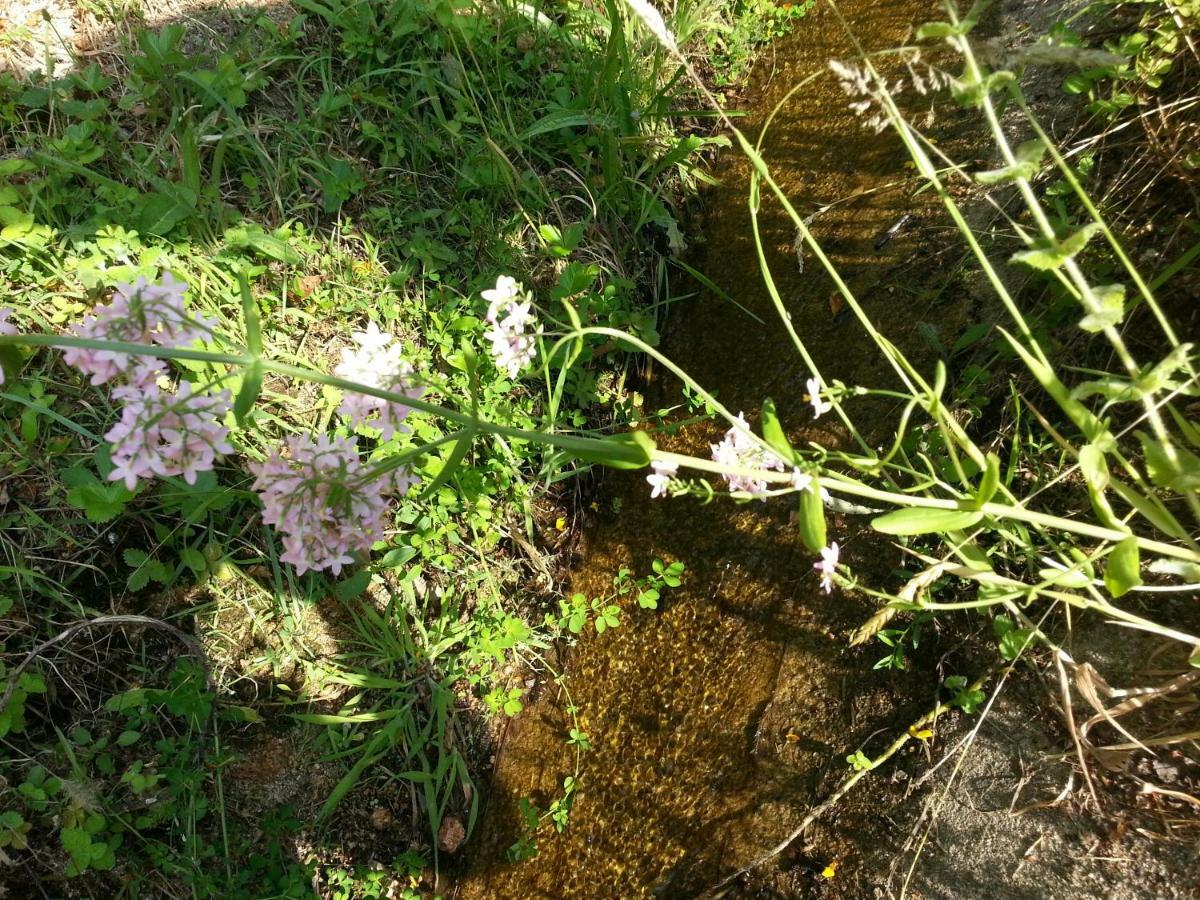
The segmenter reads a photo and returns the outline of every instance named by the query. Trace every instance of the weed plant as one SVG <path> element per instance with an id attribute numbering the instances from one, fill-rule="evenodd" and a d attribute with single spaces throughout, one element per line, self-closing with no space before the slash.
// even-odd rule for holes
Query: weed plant
<path id="1" fill-rule="evenodd" d="M 133 589 L 200 577 L 242 602 L 255 595 L 279 605 L 316 600 L 330 583 L 289 567 L 339 570 L 349 563 L 276 550 L 300 529 L 272 512 L 279 534 L 257 528 L 252 494 L 308 457 L 327 512 L 343 526 L 353 502 L 384 517 L 369 563 L 331 588 L 354 616 L 355 647 L 321 662 L 321 684 L 345 687 L 333 712 L 293 712 L 298 721 L 323 727 L 335 758 L 349 762 L 326 813 L 385 759 L 398 759 L 431 827 L 473 804 L 460 754 L 447 741 L 458 684 L 480 686 L 494 710 L 516 712 L 522 699 L 496 676 L 509 653 L 537 647 L 532 629 L 501 600 L 507 583 L 485 557 L 505 541 L 513 508 L 533 521 L 533 487 L 554 484 L 572 464 L 648 467 L 655 495 L 717 497 L 720 477 L 733 500 L 791 495 L 802 540 L 818 558 L 814 588 L 858 590 L 882 601 L 861 635 L 904 638 L 930 617 L 968 608 L 993 617 L 999 657 L 1012 660 L 1042 646 L 1079 681 L 1081 670 L 1057 637 L 1075 614 L 1088 613 L 1176 642 L 1182 664 L 1200 665 L 1200 638 L 1136 600 L 1146 594 L 1193 591 L 1199 580 L 1200 436 L 1183 403 L 1196 392 L 1196 357 L 1147 280 L 1071 166 L 1031 113 L 1012 69 L 984 65 L 970 37 L 985 3 L 921 27 L 917 41 L 951 46 L 963 68 L 938 80 L 985 124 L 1001 163 L 981 172 L 940 158 L 867 57 L 832 64 L 867 127 L 893 129 L 927 188 L 939 197 L 997 302 L 996 345 L 1021 367 L 1009 417 L 1026 425 L 997 439 L 970 429 L 943 362 L 924 372 L 875 326 L 745 135 L 724 121 L 753 166 L 750 210 L 772 193 L 893 372 L 895 385 L 846 385 L 824 379 L 774 287 L 761 242 L 757 245 L 767 288 L 809 377 L 807 397 L 784 401 L 842 421 L 853 447 L 792 446 L 767 399 L 755 430 L 658 350 L 653 317 L 632 302 L 635 285 L 662 286 L 659 258 L 624 269 L 625 252 L 652 234 L 676 249 L 683 239 L 669 195 L 699 178 L 694 159 L 708 139 L 674 134 L 675 100 L 707 92 L 684 51 L 710 25 L 678 13 L 671 24 L 642 0 L 629 0 L 641 26 L 614 4 L 552 16 L 528 11 L 399 4 L 304 4 L 322 24 L 313 56 L 304 22 L 275 31 L 299 58 L 295 112 L 309 127 L 285 153 L 263 138 L 266 109 L 251 102 L 283 55 L 227 54 L 196 69 L 167 29 L 144 36 L 131 64 L 129 113 L 158 124 L 157 139 L 126 140 L 110 117 L 101 72 L 8 89 L 22 153 L 5 161 L 6 276 L 19 290 L 15 319 L 25 333 L 5 336 L 6 400 L 22 410 L 8 436 L 22 481 L 54 485 L 88 522 L 69 524 L 22 498 L 17 504 L 54 548 L 90 526 L 92 546 L 136 511 L 140 528 L 116 537 Z M 229 390 L 230 414 L 219 419 L 256 481 L 235 464 L 122 488 L 103 440 L 116 391 L 87 389 L 48 352 L 28 362 L 17 346 L 168 360 L 196 394 Z M 731 427 L 709 460 L 659 451 L 635 403 L 598 385 L 593 362 L 618 346 L 652 356 Z M 55 334 L 116 282 L 166 269 L 187 277 L 195 310 L 215 322 L 200 342 Z M 1074 310 L 1075 326 L 1110 353 L 1111 365 L 1070 367 L 999 269 L 1008 264 L 1033 272 Z M 869 584 L 844 566 L 825 511 L 860 517 L 921 564 L 905 585 Z M 565 600 L 553 624 L 570 632 L 617 625 L 622 595 L 651 606 L 681 570 L 661 561 L 653 576 L 620 575 L 613 598 Z M 981 192 L 1012 192 L 1021 210 L 1009 220 L 1022 248 L 1001 263 L 970 227 L 964 201 L 948 181 L 966 175 Z M 10 576 L 26 620 L 37 601 L 86 617 L 78 566 L 44 572 L 15 544 Z M 350 331 L 364 352 L 381 332 L 330 326 L 331 315 L 383 328 L 407 366 L 352 379 L 330 373 Z M 901 410 L 888 446 L 873 447 L 853 418 L 858 399 L 898 400 Z M 74 863 L 106 865 L 114 843 L 87 819 L 61 844 Z M 385 417 L 401 407 L 409 431 L 395 435 L 347 412 L 347 396 Z M 961 674 L 945 681 L 946 703 L 971 713 L 986 697 Z M 579 771 L 550 810 L 524 809 L 530 836 L 544 819 L 564 826 Z M 1001 105 L 1024 113 L 1033 137 L 1014 147 L 1000 121 Z M 383 508 L 364 485 L 402 475 L 411 489 Z M 1161 352 L 1135 355 L 1125 328 L 1156 328 Z M 1050 499 L 1050 485 L 1076 486 L 1087 510 L 1068 512 Z M 1063 461 L 1048 482 L 1023 478 L 1051 448 Z M 1063 182 L 1057 208 L 1034 185 L 1050 176 Z M 315 461 L 339 440 L 336 473 L 326 476 Z M 848 760 L 858 776 L 879 764 L 860 748 Z M 392 268 L 381 255 L 379 235 L 405 251 Z M 8 841 L 28 843 L 25 814 L 8 828 Z M 1051 42 L 1040 51 L 1080 60 L 1079 49 Z M 323 237 L 323 219 L 341 210 L 341 230 Z M 584 752 L 589 736 L 575 727 L 570 742 Z M 24 683 L 26 707 L 41 684 Z M 79 206 L 84 183 L 96 204 Z M 913 624 L 884 630 L 899 615 Z"/>
<path id="2" fill-rule="evenodd" d="M 488 748 L 486 717 L 515 715 L 523 706 L 516 665 L 546 671 L 540 654 L 554 635 L 615 626 L 622 604 L 653 607 L 682 565 L 662 562 L 653 574 L 624 573 L 611 596 L 546 616 L 538 604 L 550 565 L 535 546 L 567 529 L 552 505 L 568 479 L 614 452 L 644 463 L 644 450 L 599 439 L 654 417 L 626 387 L 627 346 L 596 335 L 572 341 L 568 355 L 539 342 L 535 367 L 515 370 L 482 352 L 494 327 L 483 292 L 504 271 L 531 285 L 539 303 L 656 345 L 671 256 L 684 248 L 681 202 L 706 178 L 699 164 L 714 140 L 680 67 L 619 4 L 456 3 L 420 0 L 299 0 L 288 12 L 245 12 L 205 33 L 173 21 L 146 28 L 135 4 L 89 6 L 112 30 L 115 47 L 56 75 L 0 73 L 0 265 L 9 334 L 75 337 L 75 358 L 99 359 L 85 323 L 126 283 L 135 357 L 161 360 L 157 371 L 104 384 L 97 368 L 73 369 L 57 354 L 3 347 L 0 432 L 3 652 L 3 849 L 47 884 L 79 878 L 104 895 L 119 877 L 126 890 L 225 896 L 306 896 L 317 883 L 336 897 L 410 893 L 447 820 L 473 827 L 479 796 L 472 779 Z M 281 535 L 261 523 L 253 473 L 288 439 L 331 430 L 361 449 L 365 466 L 404 474 L 411 489 L 391 503 L 353 564 L 315 572 L 287 564 Z M 88 672 L 47 658 L 45 644 L 106 613 L 149 613 L 201 638 L 203 721 L 150 745 L 137 724 L 169 717 L 159 697 L 125 708 L 132 654 L 147 665 L 137 629 L 124 656 L 95 645 L 94 669 L 117 673 L 69 712 L 62 700 Z M 179 399 L 181 390 L 208 399 L 213 452 L 157 480 L 108 433 L 128 409 L 145 414 L 147 398 Z M 329 375 L 356 347 L 351 336 L 386 333 L 415 376 L 418 411 L 395 434 L 340 413 L 350 382 Z M 237 771 L 279 731 L 337 773 L 320 807 L 246 808 L 229 799 Z M 680 4 L 672 21 L 688 53 L 720 45 L 731 71 L 744 71 L 752 47 L 794 17 L 763 1 L 746 31 L 726 3 Z M 396 859 L 385 878 L 345 863 L 349 829 L 335 827 L 351 793 L 367 806 L 399 785 L 414 816 L 378 848 Z M 174 342 L 145 329 L 149 298 L 167 272 L 178 279 L 201 340 Z M 570 792 L 546 817 L 564 827 Z M 129 803 L 156 804 L 154 816 L 129 815 Z M 298 832 L 317 850 L 296 858 Z M 576 728 L 570 741 L 582 754 L 588 735 Z"/>

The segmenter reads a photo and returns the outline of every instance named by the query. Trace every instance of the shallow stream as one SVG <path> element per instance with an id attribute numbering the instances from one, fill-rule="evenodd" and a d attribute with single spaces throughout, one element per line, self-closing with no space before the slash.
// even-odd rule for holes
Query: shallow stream
<path id="1" fill-rule="evenodd" d="M 517 798 L 528 794 L 544 807 L 573 769 L 564 701 L 552 685 L 509 727 L 469 871 L 454 895 L 461 898 L 693 897 L 782 838 L 845 770 L 845 750 L 907 710 L 902 677 L 882 678 L 870 670 L 878 651 L 850 651 L 844 634 L 871 614 L 869 605 L 819 592 L 812 559 L 789 527 L 790 501 L 743 504 L 650 500 L 643 472 L 609 478 L 586 535 L 571 587 L 595 597 L 607 593 L 620 566 L 644 575 L 655 558 L 686 563 L 685 584 L 667 595 L 659 611 L 628 611 L 619 630 L 584 636 L 566 662 L 572 697 L 596 749 L 585 756 L 582 785 L 565 834 L 541 830 L 537 858 L 512 866 L 504 851 L 518 836 Z M 835 15 L 822 3 L 757 66 L 741 127 L 754 140 L 772 109 L 800 79 L 824 71 L 778 113 L 764 142 L 765 158 L 802 216 L 830 206 L 812 221 L 815 234 L 884 331 L 903 338 L 942 301 L 927 279 L 940 251 L 925 233 L 901 234 L 877 250 L 880 237 L 903 215 L 927 216 L 935 198 L 913 195 L 916 185 L 895 136 L 873 134 L 848 108 L 849 99 L 826 66 L 830 58 L 855 59 L 853 44 Z M 774 397 L 793 441 L 842 442 L 831 416 L 814 423 L 803 397 L 807 372 L 779 324 L 761 276 L 747 205 L 749 165 L 732 149 L 716 163 L 721 183 L 705 199 L 701 267 L 714 282 L 768 325 L 710 294 L 679 302 L 671 308 L 664 349 L 733 410 L 744 410 L 753 423 L 764 397 Z M 833 283 L 810 256 L 801 273 L 791 224 L 775 202 L 765 202 L 760 215 L 767 258 L 793 320 L 827 378 L 883 386 L 889 382 L 878 353 L 857 323 L 838 316 Z M 843 0 L 840 11 L 868 51 L 900 46 L 932 11 L 925 0 Z M 895 559 L 836 516 L 829 525 L 852 568 L 888 572 Z M 705 456 L 724 429 L 712 423 L 687 428 L 664 447 Z M 870 835 L 842 835 L 834 827 L 812 851 L 814 872 Z M 677 382 L 649 385 L 649 409 L 681 402 Z M 904 72 L 893 57 L 883 70 Z"/>

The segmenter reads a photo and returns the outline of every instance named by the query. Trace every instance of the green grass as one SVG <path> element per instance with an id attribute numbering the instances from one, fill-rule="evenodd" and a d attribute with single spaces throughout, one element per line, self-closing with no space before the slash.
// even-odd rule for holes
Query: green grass
<path id="1" fill-rule="evenodd" d="M 574 364 L 516 383 L 491 367 L 473 374 L 468 350 L 483 340 L 481 289 L 512 273 L 552 302 L 570 298 L 585 324 L 621 329 L 654 346 L 672 254 L 684 247 L 680 204 L 706 178 L 699 164 L 713 140 L 681 70 L 616 3 L 533 7 L 406 0 L 298 0 L 286 15 L 242 13 L 237 39 L 223 46 L 179 22 L 146 29 L 131 6 L 96 9 L 120 25 L 120 52 L 55 79 L 0 75 L 0 278 L 23 331 L 56 331 L 75 321 L 121 282 L 169 269 L 190 285 L 189 304 L 218 322 L 216 345 L 240 348 L 247 312 L 261 318 L 265 356 L 283 364 L 329 371 L 354 330 L 372 321 L 399 336 L 417 369 L 437 374 L 432 401 L 472 396 L 481 417 L 506 428 L 603 433 L 637 424 L 644 414 L 621 386 L 625 356 L 609 352 L 603 335 L 584 339 Z M 111 466 L 100 438 L 115 418 L 106 391 L 88 386 L 51 352 L 25 353 L 0 393 L 0 459 L 5 497 L 0 510 L 0 600 L 12 625 L 1 634 L 6 674 L 37 644 L 73 623 L 111 611 L 147 613 L 198 636 L 213 683 L 192 672 L 193 709 L 170 698 L 184 676 L 152 663 L 162 648 L 134 630 L 120 650 L 95 640 L 58 661 L 35 659 L 0 720 L 3 827 L 0 844 L 48 883 L 109 896 L 118 874 L 128 890 L 164 890 L 176 896 L 307 896 L 315 870 L 331 896 L 370 896 L 438 861 L 433 836 L 450 813 L 474 825 L 488 719 L 522 708 L 510 664 L 536 656 L 569 621 L 548 615 L 529 575 L 542 564 L 521 552 L 553 528 L 555 495 L 581 465 L 553 447 L 496 436 L 475 440 L 450 472 L 451 444 L 420 458 L 420 482 L 397 507 L 394 528 L 365 564 L 338 578 L 295 575 L 261 521 L 244 466 L 282 436 L 334 425 L 337 389 L 268 374 L 231 459 L 191 487 L 176 478 L 132 492 L 105 479 Z M 333 785 L 314 822 L 316 857 L 293 859 L 297 808 L 237 809 L 238 771 L 274 733 L 307 750 L 301 766 L 332 765 Z M 797 15 L 764 3 L 738 22 L 740 7 L 714 2 L 679 6 L 673 22 L 684 45 L 744 71 L 753 47 Z M 424 861 L 398 845 L 386 878 L 347 865 L 339 848 L 358 806 L 399 791 L 414 803 L 403 834 L 427 848 Z M 449 424 L 420 413 L 381 455 L 444 440 Z M 111 674 L 60 729 L 61 695 L 90 674 L 78 657 Z M 236 394 L 244 376 L 217 364 L 176 360 L 185 378 L 225 377 Z M 168 722 L 178 714 L 187 722 L 154 741 L 128 738 L 131 722 Z M 643 602 L 659 576 L 626 577 L 614 598 Z M 128 708 L 105 705 L 135 684 L 158 692 Z M 611 598 L 595 602 L 598 629 L 617 621 Z M 125 814 L 147 796 L 159 803 L 152 818 Z"/>

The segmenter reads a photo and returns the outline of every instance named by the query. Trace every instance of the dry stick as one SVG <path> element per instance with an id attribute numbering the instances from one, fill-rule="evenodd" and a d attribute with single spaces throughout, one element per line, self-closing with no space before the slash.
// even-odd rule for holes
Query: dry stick
<path id="1" fill-rule="evenodd" d="M 951 703 L 941 703 L 911 724 L 906 732 L 901 733 L 885 751 L 873 760 L 869 768 L 857 770 L 848 776 L 834 792 L 810 811 L 793 831 L 777 845 L 748 864 L 722 880 L 699 896 L 699 900 L 713 900 L 721 894 L 717 893 L 740 877 L 780 854 L 813 823 L 838 803 L 867 773 L 877 768 L 898 752 L 908 741 L 913 740 L 915 733 L 952 709 Z M 967 688 L 967 692 L 981 689 L 1001 668 L 1011 668 L 1011 663 L 995 664 Z"/>
<path id="2" fill-rule="evenodd" d="M 206 686 L 211 689 L 212 685 L 206 655 L 196 638 L 161 620 L 139 615 L 110 615 L 82 621 L 69 626 L 57 635 L 30 650 L 10 675 L 4 692 L 0 699 L 0 712 L 6 707 L 16 687 L 20 677 L 33 661 L 47 650 L 72 638 L 80 632 L 95 627 L 116 627 L 126 625 L 136 625 L 167 631 L 182 641 L 196 658 L 205 674 Z"/>

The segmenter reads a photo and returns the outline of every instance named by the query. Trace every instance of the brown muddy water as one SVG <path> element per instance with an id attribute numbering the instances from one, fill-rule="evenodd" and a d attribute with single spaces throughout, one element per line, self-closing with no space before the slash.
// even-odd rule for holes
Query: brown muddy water
<path id="1" fill-rule="evenodd" d="M 518 836 L 517 798 L 530 795 L 545 809 L 574 767 L 564 700 L 551 685 L 509 728 L 467 874 L 452 893 L 457 898 L 692 897 L 778 841 L 846 770 L 844 756 L 872 733 L 929 704 L 928 687 L 917 706 L 908 705 L 905 678 L 871 672 L 878 651 L 851 651 L 844 635 L 871 614 L 869 604 L 818 591 L 812 560 L 789 527 L 786 499 L 742 505 L 649 499 L 642 473 L 611 477 L 587 533 L 571 588 L 595 596 L 606 594 L 621 565 L 646 574 L 655 558 L 686 563 L 685 581 L 655 612 L 628 611 L 619 630 L 582 638 L 565 665 L 571 692 L 595 749 L 584 757 L 582 784 L 565 834 L 541 831 L 537 858 L 513 866 L 504 851 Z M 766 160 L 802 216 L 833 203 L 811 227 L 885 333 L 910 338 L 917 320 L 951 319 L 936 283 L 941 249 L 927 227 L 876 249 L 878 238 L 906 212 L 929 218 L 934 198 L 914 195 L 916 184 L 895 136 L 873 134 L 847 109 L 849 99 L 825 65 L 830 58 L 855 59 L 854 45 L 823 3 L 757 67 L 743 130 L 754 139 L 771 110 L 797 82 L 818 70 L 825 73 L 795 95 L 775 118 L 764 144 Z M 744 409 L 753 423 L 764 397 L 774 398 L 794 440 L 839 443 L 845 437 L 812 421 L 803 399 L 806 371 L 779 324 L 762 281 L 746 206 L 750 166 L 733 150 L 715 166 L 722 184 L 705 199 L 703 269 L 712 280 L 769 324 L 763 325 L 713 295 L 681 301 L 671 309 L 664 350 L 734 410 Z M 883 363 L 858 324 L 833 317 L 833 284 L 811 256 L 799 272 L 792 225 L 774 202 L 760 212 L 768 259 L 794 322 L 827 378 L 882 387 L 890 383 Z M 926 0 L 843 0 L 840 11 L 868 51 L 900 46 L 932 11 Z M 852 568 L 886 574 L 895 560 L 886 548 L 855 534 L 863 526 L 837 518 L 829 526 Z M 708 423 L 661 442 L 667 449 L 706 456 L 723 429 Z M 825 862 L 854 853 L 851 843 L 871 836 L 834 833 L 812 851 L 816 882 Z M 649 408 L 681 401 L 678 383 L 651 384 Z"/>

